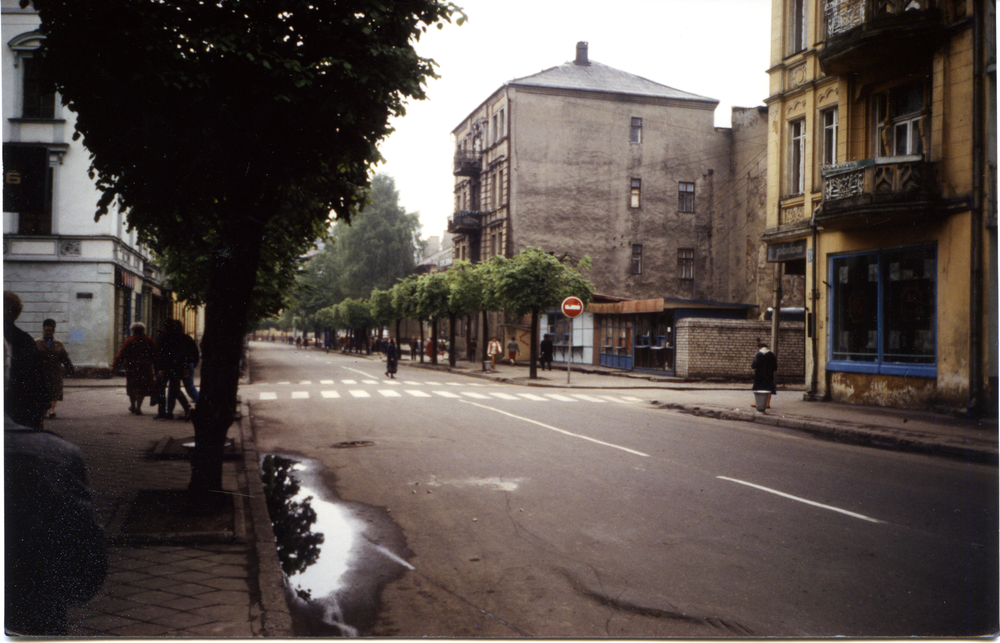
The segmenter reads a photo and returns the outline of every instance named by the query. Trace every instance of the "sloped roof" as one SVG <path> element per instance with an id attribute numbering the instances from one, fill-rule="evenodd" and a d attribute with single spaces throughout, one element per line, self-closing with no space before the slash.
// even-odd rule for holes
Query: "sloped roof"
<path id="1" fill-rule="evenodd" d="M 638 96 L 717 103 L 718 100 L 669 87 L 630 73 L 591 60 L 586 64 L 581 64 L 571 61 L 529 76 L 509 81 L 505 85 L 526 86 L 626 94 Z"/>

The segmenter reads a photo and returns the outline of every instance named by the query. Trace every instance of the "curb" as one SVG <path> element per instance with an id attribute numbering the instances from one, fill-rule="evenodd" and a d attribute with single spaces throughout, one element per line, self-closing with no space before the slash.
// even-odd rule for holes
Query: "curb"
<path id="1" fill-rule="evenodd" d="M 805 432 L 814 436 L 832 441 L 906 452 L 946 457 L 972 462 L 997 466 L 1000 461 L 998 453 L 971 447 L 952 444 L 940 444 L 862 428 L 748 411 L 713 409 L 684 404 L 666 403 L 656 408 L 676 411 L 696 416 L 717 419 L 748 422 Z"/>
<path id="2" fill-rule="evenodd" d="M 272 524 L 266 504 L 260 467 L 259 454 L 255 443 L 249 404 L 242 400 L 241 405 L 242 417 L 239 421 L 243 451 L 244 468 L 249 492 L 248 502 L 253 534 L 248 534 L 256 555 L 258 586 L 260 596 L 262 635 L 266 638 L 293 638 L 292 620 L 285 596 L 284 576 L 279 562 Z"/>

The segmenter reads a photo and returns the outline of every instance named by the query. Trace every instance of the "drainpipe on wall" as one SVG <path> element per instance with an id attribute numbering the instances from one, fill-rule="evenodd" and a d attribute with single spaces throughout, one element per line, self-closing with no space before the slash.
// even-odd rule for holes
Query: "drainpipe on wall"
<path id="1" fill-rule="evenodd" d="M 776 262 L 774 273 L 774 298 L 771 333 L 771 349 L 776 355 L 779 351 L 779 337 L 781 310 L 781 306 L 783 295 L 783 286 L 782 282 L 783 276 L 783 262 Z"/>
<path id="2" fill-rule="evenodd" d="M 982 380 L 983 288 L 982 250 L 983 206 L 983 148 L 985 144 L 982 103 L 984 94 L 982 87 L 983 22 L 986 9 L 982 0 L 973 6 L 973 67 L 973 191 L 970 265 L 970 308 L 969 385 L 967 414 L 970 418 L 978 413 L 982 404 Z"/>
<path id="3" fill-rule="evenodd" d="M 818 274 L 817 267 L 819 258 L 818 245 L 819 229 L 816 223 L 816 215 L 821 206 L 817 205 L 812 212 L 810 223 L 812 234 L 812 279 L 811 304 L 812 308 L 809 312 L 812 320 L 811 329 L 811 346 L 812 362 L 810 388 L 804 397 L 808 400 L 815 400 L 818 394 L 818 311 L 819 291 L 817 282 Z M 807 329 L 810 326 L 807 320 Z"/>

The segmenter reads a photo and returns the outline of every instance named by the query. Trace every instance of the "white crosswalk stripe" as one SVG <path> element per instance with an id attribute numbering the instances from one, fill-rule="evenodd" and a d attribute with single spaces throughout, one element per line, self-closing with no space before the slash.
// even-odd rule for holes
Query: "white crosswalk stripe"
<path id="1" fill-rule="evenodd" d="M 389 386 L 394 388 L 379 388 L 375 389 L 382 398 L 402 398 L 404 393 L 411 397 L 424 399 L 436 396 L 452 399 L 468 398 L 479 400 L 491 400 L 547 402 L 588 402 L 601 404 L 611 402 L 619 404 L 641 402 L 642 398 L 626 395 L 594 395 L 583 393 L 573 393 L 566 391 L 559 393 L 511 393 L 496 391 L 456 391 L 439 388 L 426 391 L 411 387 L 420 386 L 417 382 L 382 380 L 361 380 L 361 384 Z M 274 401 L 282 398 L 296 400 L 310 399 L 317 391 L 287 390 L 283 393 L 272 391 L 262 391 L 257 394 L 260 401 Z M 325 389 L 317 392 L 324 399 L 340 399 L 345 396 L 356 399 L 372 398 L 373 394 L 363 388 L 352 388 L 344 392 L 336 390 Z M 359 380 L 341 380 L 345 384 L 357 386 Z M 443 387 L 441 382 L 427 382 L 432 386 Z M 480 383 L 468 383 L 464 386 L 488 386 Z M 334 380 L 321 380 L 321 384 L 334 384 Z M 448 386 L 463 386 L 463 384 L 448 382 Z M 307 381 L 294 383 L 299 385 L 310 383 Z M 405 388 L 395 388 L 407 384 Z M 292 382 L 280 382 L 287 385 Z"/>

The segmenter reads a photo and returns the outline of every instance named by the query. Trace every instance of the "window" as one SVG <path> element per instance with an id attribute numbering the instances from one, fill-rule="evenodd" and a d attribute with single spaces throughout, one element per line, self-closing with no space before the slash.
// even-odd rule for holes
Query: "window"
<path id="1" fill-rule="evenodd" d="M 678 278 L 682 280 L 694 280 L 694 249 L 678 249 Z"/>
<path id="2" fill-rule="evenodd" d="M 695 182 L 679 182 L 678 207 L 678 212 L 688 212 L 690 213 L 695 211 L 694 203 L 695 191 Z"/>
<path id="3" fill-rule="evenodd" d="M 632 251 L 631 274 L 641 274 L 642 270 L 642 244 L 632 244 Z"/>
<path id="4" fill-rule="evenodd" d="M 934 247 L 920 247 L 832 257 L 830 263 L 832 281 L 830 311 L 831 370 L 892 374 L 933 376 L 935 372 L 936 346 L 936 252 Z"/>
<path id="5" fill-rule="evenodd" d="M 23 70 L 23 98 L 22 117 L 37 119 L 55 119 L 55 92 L 42 81 L 39 71 L 39 63 L 34 57 L 26 56 L 20 59 Z"/>
<path id="6" fill-rule="evenodd" d="M 23 145 L 3 143 L 3 168 L 4 174 L 3 207 L 5 212 L 18 213 L 16 234 L 29 235 L 50 235 L 52 230 L 52 203 L 54 171 L 50 164 L 50 153 L 47 147 L 36 145 Z"/>
<path id="7" fill-rule="evenodd" d="M 788 166 L 789 194 L 804 194 L 805 127 L 805 120 L 798 120 L 789 123 L 789 143 Z"/>
<path id="8" fill-rule="evenodd" d="M 838 108 L 832 108 L 821 113 L 823 131 L 822 136 L 822 165 L 831 165 L 836 164 L 837 160 L 838 117 Z"/>
<path id="9" fill-rule="evenodd" d="M 630 137 L 630 143 L 642 143 L 642 118 L 633 117 L 631 118 Z"/>
<path id="10" fill-rule="evenodd" d="M 505 124 L 504 111 L 502 108 L 499 113 L 499 134 L 500 138 L 504 137 L 506 132 L 505 129 Z"/>
<path id="11" fill-rule="evenodd" d="M 630 203 L 630 208 L 640 208 L 641 184 L 641 179 L 635 178 L 631 178 Z"/>
<path id="12" fill-rule="evenodd" d="M 807 37 L 808 0 L 790 0 L 790 22 L 789 26 L 790 30 L 789 36 L 790 40 L 788 54 L 793 54 L 803 50 L 808 46 Z"/>
<path id="13" fill-rule="evenodd" d="M 919 155 L 924 153 L 923 130 L 926 116 L 924 108 L 924 84 L 918 82 L 891 89 L 873 96 L 873 112 L 875 135 L 875 156 L 896 156 Z"/>
<path id="14" fill-rule="evenodd" d="M 498 183 L 497 178 L 497 172 L 492 172 L 490 179 L 490 210 L 495 210 L 497 202 L 497 187 Z"/>

